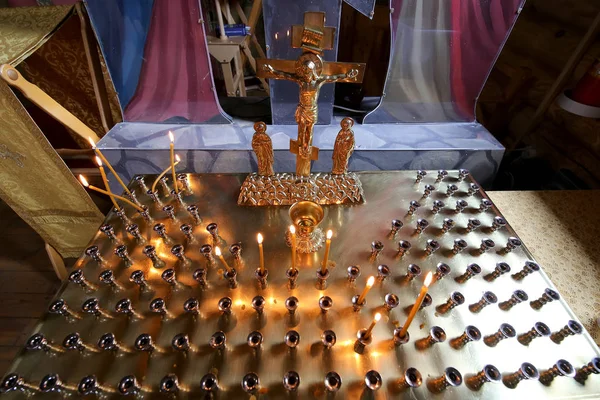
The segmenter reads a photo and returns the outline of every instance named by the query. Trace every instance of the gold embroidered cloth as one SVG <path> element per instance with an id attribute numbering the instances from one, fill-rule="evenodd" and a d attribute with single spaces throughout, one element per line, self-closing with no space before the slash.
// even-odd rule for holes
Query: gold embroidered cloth
<path id="1" fill-rule="evenodd" d="M 53 246 L 64 257 L 78 257 L 103 221 L 103 216 L 64 163 L 59 157 L 8 86 L 4 82 L 0 82 L 0 197 L 47 242 Z"/>

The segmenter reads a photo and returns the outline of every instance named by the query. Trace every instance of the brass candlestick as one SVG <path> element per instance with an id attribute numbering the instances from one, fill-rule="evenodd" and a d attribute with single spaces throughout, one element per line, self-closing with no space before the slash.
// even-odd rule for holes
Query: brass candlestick
<path id="1" fill-rule="evenodd" d="M 483 385 L 488 382 L 493 383 L 499 383 L 502 379 L 502 375 L 496 367 L 492 365 L 486 365 L 479 373 L 465 380 L 466 385 L 472 390 L 476 391 L 480 390 Z"/>
<path id="2" fill-rule="evenodd" d="M 301 253 L 313 253 L 319 250 L 322 246 L 324 239 L 324 235 L 322 231 L 318 226 L 324 218 L 324 210 L 319 204 L 309 201 L 299 201 L 291 206 L 289 210 L 289 216 L 296 229 L 296 243 L 297 251 Z M 288 230 L 286 233 L 286 244 L 291 247 L 291 235 Z"/>
<path id="3" fill-rule="evenodd" d="M 530 363 L 526 362 L 521 365 L 521 367 L 517 371 L 509 375 L 503 376 L 503 382 L 507 387 L 512 389 L 516 388 L 519 383 L 523 380 L 537 380 L 539 377 L 539 373 L 536 367 Z"/>

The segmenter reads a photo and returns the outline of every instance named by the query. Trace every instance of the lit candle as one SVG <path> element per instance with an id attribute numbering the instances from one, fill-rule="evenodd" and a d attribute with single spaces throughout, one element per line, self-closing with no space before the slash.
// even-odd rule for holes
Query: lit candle
<path id="1" fill-rule="evenodd" d="M 109 196 L 113 202 L 114 205 L 120 210 L 120 209 L 115 202 L 115 198 L 121 200 L 129 204 L 141 212 L 144 211 L 141 207 L 132 202 L 128 199 L 124 197 L 116 195 L 111 192 L 98 188 L 89 184 L 85 177 L 79 174 L 79 179 L 83 185 L 87 188 Z"/>
<path id="2" fill-rule="evenodd" d="M 168 133 L 170 141 L 170 160 L 172 175 L 174 189 L 175 193 L 179 193 L 176 177 L 175 167 L 174 146 L 174 138 L 173 134 L 170 130 Z"/>
<path id="3" fill-rule="evenodd" d="M 327 268 L 328 261 L 330 250 L 331 243 L 331 239 L 333 234 L 332 230 L 328 230 L 326 234 L 326 243 L 324 259 L 321 268 L 321 275 L 325 275 Z"/>
<path id="4" fill-rule="evenodd" d="M 261 274 L 264 274 L 264 262 L 263 243 L 263 238 L 262 234 L 258 233 L 257 238 L 259 249 L 260 270 Z"/>
<path id="5" fill-rule="evenodd" d="M 94 150 L 96 155 L 102 160 L 107 167 L 112 173 L 123 188 L 130 196 L 132 196 L 131 192 L 120 178 L 112 166 L 101 152 L 96 146 L 92 138 L 88 138 L 89 141 L 93 150 Z"/>
<path id="6" fill-rule="evenodd" d="M 372 322 L 365 333 L 364 337 L 366 338 L 370 337 L 371 334 L 373 329 L 378 321 L 381 319 L 381 315 L 380 313 L 376 313 Z"/>
<path id="7" fill-rule="evenodd" d="M 218 246 L 216 247 L 215 248 L 215 255 L 217 255 L 226 268 L 227 272 L 229 272 L 232 270 L 230 266 L 227 263 L 222 254 L 221 250 Z"/>
<path id="8" fill-rule="evenodd" d="M 119 211 L 121 210 L 121 209 L 117 203 L 110 189 L 110 187 L 103 167 L 101 159 L 97 156 L 96 155 L 96 160 L 103 182 L 106 190 L 115 208 Z"/>
<path id="9" fill-rule="evenodd" d="M 292 260 L 292 264 L 291 269 L 296 271 L 296 230 L 294 225 L 291 225 L 289 228 L 291 239 L 291 246 Z"/>
<path id="10" fill-rule="evenodd" d="M 432 281 L 433 276 L 431 270 L 427 275 L 425 279 L 419 295 L 415 303 L 412 308 L 410 313 L 406 321 L 401 330 L 399 335 L 401 338 L 405 336 L 408 329 L 415 316 L 421 305 L 426 294 L 427 294 L 428 288 Z"/>
<path id="11" fill-rule="evenodd" d="M 180 158 L 177 154 L 175 155 L 176 161 L 173 166 L 169 166 L 168 168 L 161 172 L 161 173 L 156 179 L 153 184 L 151 188 L 151 190 L 154 194 L 157 185 L 161 178 L 175 166 L 179 164 L 180 162 Z"/>
<path id="12" fill-rule="evenodd" d="M 365 297 L 373 285 L 375 280 L 375 278 L 374 276 L 370 276 L 368 279 L 367 283 L 363 291 L 359 297 L 357 303 L 358 304 L 362 304 L 364 300 Z"/>

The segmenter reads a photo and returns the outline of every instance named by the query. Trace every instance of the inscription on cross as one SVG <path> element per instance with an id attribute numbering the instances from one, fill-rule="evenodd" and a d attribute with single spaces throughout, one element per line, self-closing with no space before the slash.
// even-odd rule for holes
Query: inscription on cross
<path id="1" fill-rule="evenodd" d="M 318 159 L 319 148 L 312 146 L 314 126 L 317 120 L 318 112 L 317 100 L 321 86 L 326 83 L 345 82 L 361 83 L 363 78 L 365 63 L 324 62 L 322 58 L 323 50 L 333 48 L 335 28 L 325 26 L 325 12 L 306 12 L 304 16 L 304 25 L 292 25 L 291 45 L 295 48 L 301 48 L 304 52 L 295 60 L 263 59 L 258 60 L 258 76 L 264 78 L 292 80 L 300 86 L 299 101 L 295 114 L 295 118 L 298 125 L 298 133 L 297 140 L 290 140 L 290 151 L 296 155 L 296 175 L 310 176 L 311 161 Z"/>

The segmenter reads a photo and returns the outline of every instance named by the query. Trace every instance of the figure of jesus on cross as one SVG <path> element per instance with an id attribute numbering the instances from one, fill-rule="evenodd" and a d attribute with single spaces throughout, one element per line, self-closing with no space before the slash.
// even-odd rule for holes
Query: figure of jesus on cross
<path id="1" fill-rule="evenodd" d="M 306 12 L 303 26 L 293 25 L 292 30 L 292 47 L 302 48 L 303 52 L 297 60 L 274 60 L 268 59 L 258 60 L 258 76 L 263 78 L 284 79 L 296 82 L 300 87 L 299 102 L 295 115 L 298 126 L 298 135 L 297 140 L 290 140 L 290 151 L 296 155 L 296 175 L 310 176 L 310 161 L 318 159 L 318 148 L 312 145 L 314 123 L 317 121 L 318 109 L 317 101 L 320 88 L 324 83 L 345 82 L 361 83 L 364 72 L 365 64 L 355 63 L 324 62 L 321 57 L 323 50 L 333 48 L 333 40 L 334 28 L 324 26 L 326 16 L 321 12 Z"/>

